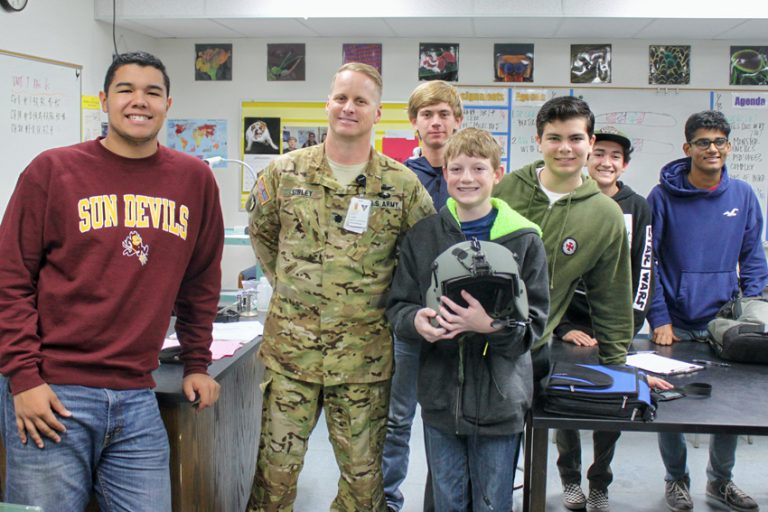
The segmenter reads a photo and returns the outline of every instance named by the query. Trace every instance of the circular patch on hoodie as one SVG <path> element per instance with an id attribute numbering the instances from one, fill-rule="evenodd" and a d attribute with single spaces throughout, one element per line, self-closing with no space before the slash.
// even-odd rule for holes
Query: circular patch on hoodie
<path id="1" fill-rule="evenodd" d="M 578 248 L 578 242 L 574 239 L 569 237 L 564 240 L 561 249 L 564 254 L 569 256 L 574 254 Z"/>

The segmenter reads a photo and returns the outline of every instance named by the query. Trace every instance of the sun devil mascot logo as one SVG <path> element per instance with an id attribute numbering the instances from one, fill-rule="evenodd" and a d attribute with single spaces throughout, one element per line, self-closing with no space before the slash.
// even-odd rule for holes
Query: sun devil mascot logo
<path id="1" fill-rule="evenodd" d="M 148 255 L 149 249 L 148 245 L 144 245 L 140 234 L 136 231 L 131 231 L 127 237 L 122 241 L 123 253 L 121 254 L 128 256 L 137 256 L 142 266 L 146 264 L 148 260 Z"/>

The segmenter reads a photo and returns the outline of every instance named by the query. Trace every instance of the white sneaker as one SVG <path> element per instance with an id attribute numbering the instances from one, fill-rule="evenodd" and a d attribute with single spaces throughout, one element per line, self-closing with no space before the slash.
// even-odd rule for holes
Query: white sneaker
<path id="1" fill-rule="evenodd" d="M 587 500 L 579 484 L 571 483 L 563 484 L 563 505 L 570 510 L 582 510 L 585 508 Z"/>
<path id="2" fill-rule="evenodd" d="M 610 512 L 610 509 L 608 499 L 607 492 L 599 489 L 590 489 L 586 507 L 587 512 Z"/>

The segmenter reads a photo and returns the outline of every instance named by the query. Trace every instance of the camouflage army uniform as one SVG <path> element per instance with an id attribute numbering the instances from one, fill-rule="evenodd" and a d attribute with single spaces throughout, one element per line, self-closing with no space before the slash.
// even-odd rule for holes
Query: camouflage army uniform
<path id="1" fill-rule="evenodd" d="M 390 377 L 392 370 L 392 346 L 390 329 L 384 315 L 385 297 L 394 271 L 397 243 L 411 226 L 434 211 L 430 197 L 410 170 L 373 150 L 364 174 L 366 183 L 338 184 L 325 158 L 324 143 L 286 155 L 272 162 L 260 176 L 249 200 L 251 241 L 263 269 L 275 287 L 265 325 L 260 355 L 268 369 L 263 385 L 264 399 L 259 459 L 249 507 L 255 510 L 291 510 L 307 440 L 324 403 L 329 431 L 341 472 L 334 510 L 385 510 L 380 468 L 381 449 L 385 432 Z M 353 196 L 371 200 L 367 230 L 360 234 L 342 228 Z"/>

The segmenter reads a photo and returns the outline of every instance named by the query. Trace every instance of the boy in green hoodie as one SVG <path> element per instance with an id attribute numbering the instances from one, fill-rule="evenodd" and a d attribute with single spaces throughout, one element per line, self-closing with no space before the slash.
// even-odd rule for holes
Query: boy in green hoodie
<path id="1" fill-rule="evenodd" d="M 601 192 L 596 182 L 582 172 L 594 144 L 594 115 L 585 101 L 569 96 L 552 98 L 541 107 L 536 120 L 537 132 L 536 141 L 543 158 L 504 177 L 494 191 L 494 195 L 506 201 L 514 209 L 541 227 L 548 261 L 550 301 L 550 313 L 544 333 L 532 349 L 535 392 L 539 390 L 539 383 L 549 372 L 549 347 L 552 334 L 568 308 L 579 280 L 583 280 L 590 306 L 594 337 L 598 342 L 600 364 L 625 364 L 628 347 L 633 337 L 633 321 L 630 252 L 623 215 L 617 203 Z M 588 511 L 609 511 L 606 490 L 592 489 L 588 500 L 577 483 L 567 482 L 564 486 L 564 505 L 576 511 L 587 506 Z"/>

